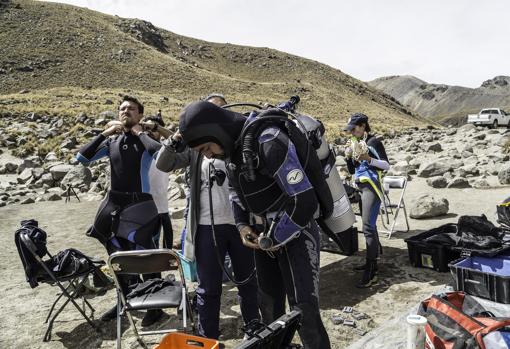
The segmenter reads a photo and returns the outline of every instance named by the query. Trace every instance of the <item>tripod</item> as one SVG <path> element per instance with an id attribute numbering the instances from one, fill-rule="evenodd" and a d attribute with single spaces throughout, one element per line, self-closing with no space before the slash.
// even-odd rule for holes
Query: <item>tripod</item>
<path id="1" fill-rule="evenodd" d="M 66 203 L 71 201 L 71 195 L 74 195 L 77 199 L 79 203 L 80 201 L 80 200 L 76 192 L 71 184 L 68 184 L 67 187 L 65 194 L 66 198 L 65 201 Z"/>

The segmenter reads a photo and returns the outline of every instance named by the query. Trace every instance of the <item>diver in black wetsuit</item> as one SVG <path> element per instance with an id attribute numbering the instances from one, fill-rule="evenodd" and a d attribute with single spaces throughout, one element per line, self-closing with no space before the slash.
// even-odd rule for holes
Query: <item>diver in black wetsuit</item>
<path id="1" fill-rule="evenodd" d="M 91 142 L 82 147 L 76 157 L 79 162 L 86 164 L 106 156 L 110 159 L 111 177 L 111 186 L 110 190 L 100 206 L 93 225 L 86 234 L 98 239 L 106 248 L 109 254 L 117 251 L 149 248 L 153 248 L 152 235 L 157 228 L 159 223 L 156 206 L 150 194 L 149 175 L 149 169 L 161 145 L 147 134 L 139 123 L 143 116 L 144 106 L 135 98 L 126 96 L 122 99 L 119 109 L 118 120 L 110 122 L 102 133 L 94 138 Z M 121 230 L 122 214 L 128 212 L 127 208 L 135 204 L 139 204 L 134 212 L 138 221 L 143 224 L 134 232 Z M 149 310 L 144 318 L 142 325 L 148 326 L 162 316 L 162 310 Z M 116 306 L 109 311 L 103 315 L 102 320 L 107 321 L 116 317 Z M 123 287 L 127 287 L 131 280 L 122 279 Z"/>
<path id="2" fill-rule="evenodd" d="M 255 171 L 255 176 L 249 180 L 243 163 L 241 147 L 236 143 L 247 120 L 243 115 L 216 106 L 205 102 L 195 102 L 186 107 L 180 117 L 179 129 L 185 143 L 209 158 L 214 157 L 226 159 L 229 180 L 235 191 L 232 202 L 236 224 L 239 230 L 244 244 L 255 249 L 255 258 L 259 288 L 259 300 L 264 323 L 269 324 L 285 313 L 285 295 L 292 309 L 299 309 L 303 315 L 299 333 L 304 347 L 316 349 L 330 348 L 329 339 L 322 322 L 319 309 L 319 237 L 317 225 L 313 219 L 318 206 L 316 194 L 299 160 L 295 146 L 283 130 L 275 126 L 263 127 L 259 134 L 254 151 L 259 163 Z M 274 222 L 274 235 L 276 239 L 289 240 L 282 247 L 270 253 L 259 249 L 258 236 L 249 213 L 253 214 L 263 221 L 266 229 Z"/>

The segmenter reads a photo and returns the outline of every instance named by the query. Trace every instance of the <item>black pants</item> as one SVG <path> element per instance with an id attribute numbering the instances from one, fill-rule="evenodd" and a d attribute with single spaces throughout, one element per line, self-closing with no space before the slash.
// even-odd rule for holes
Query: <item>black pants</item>
<path id="1" fill-rule="evenodd" d="M 320 261 L 319 257 L 320 245 L 320 239 L 317 225 L 314 221 L 309 227 L 302 231 L 298 238 L 291 241 L 271 255 L 266 252 L 259 250 L 255 250 L 255 259 L 259 289 L 259 300 L 263 323 L 269 324 L 285 313 L 285 296 L 287 296 L 291 309 L 302 311 L 302 321 L 299 333 L 302 342 L 305 349 L 330 349 L 330 344 L 328 336 L 321 319 L 319 305 L 319 277 Z"/>
<path id="2" fill-rule="evenodd" d="M 159 215 L 161 227 L 162 227 L 163 235 L 163 247 L 165 248 L 172 249 L 173 241 L 173 230 L 169 213 L 160 213 Z M 158 236 L 158 243 L 159 241 L 159 234 Z M 159 247 L 159 244 L 155 245 Z"/>
<path id="3" fill-rule="evenodd" d="M 362 214 L 363 232 L 366 242 L 366 259 L 376 260 L 379 254 L 380 246 L 379 237 L 376 224 L 379 213 L 381 202 L 380 198 L 375 192 L 371 185 L 366 183 L 361 183 L 359 187 L 361 191 L 362 205 Z"/>
<path id="4" fill-rule="evenodd" d="M 206 337 L 218 339 L 219 335 L 219 321 L 222 289 L 223 271 L 218 261 L 212 235 L 211 225 L 198 225 L 196 234 L 195 251 L 197 265 L 198 281 L 197 295 L 199 319 L 199 334 Z M 218 251 L 222 262 L 224 262 L 227 251 L 231 259 L 235 278 L 238 282 L 245 279 L 253 272 L 254 266 L 253 250 L 243 245 L 238 231 L 235 225 L 224 224 L 215 226 L 215 233 Z M 254 277 L 246 284 L 238 287 L 238 298 L 244 323 L 246 324 L 255 319 L 260 319 L 257 301 L 257 285 L 256 278 Z"/>

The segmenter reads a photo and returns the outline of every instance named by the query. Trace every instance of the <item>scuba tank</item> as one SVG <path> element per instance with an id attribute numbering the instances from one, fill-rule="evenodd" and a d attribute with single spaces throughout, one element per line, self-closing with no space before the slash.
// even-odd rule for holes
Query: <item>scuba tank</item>
<path id="1" fill-rule="evenodd" d="M 325 136 L 325 128 L 321 122 L 307 115 L 296 115 L 299 122 L 298 127 L 304 127 L 304 132 L 308 132 L 308 137 L 315 149 L 322 166 L 322 170 L 326 180 L 327 186 L 331 194 L 333 201 L 333 213 L 328 217 L 320 217 L 318 222 L 322 229 L 329 235 L 332 233 L 339 233 L 351 228 L 355 221 L 355 216 L 343 184 L 343 180 L 340 177 L 335 165 L 336 161 L 336 155 L 334 149 L 327 142 Z"/>

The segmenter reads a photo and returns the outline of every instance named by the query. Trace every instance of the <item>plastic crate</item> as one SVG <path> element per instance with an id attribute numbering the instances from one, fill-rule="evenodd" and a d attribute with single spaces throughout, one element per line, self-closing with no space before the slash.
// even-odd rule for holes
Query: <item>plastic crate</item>
<path id="1" fill-rule="evenodd" d="M 470 257 L 462 258 L 450 263 L 450 269 L 455 282 L 455 289 L 459 291 L 463 291 L 471 295 L 491 300 L 499 303 L 510 304 L 510 256 L 499 256 L 490 258 L 478 256 Z"/>
<path id="2" fill-rule="evenodd" d="M 199 348 L 204 349 L 215 349 L 219 348 L 219 342 L 216 340 L 195 336 L 177 332 L 165 335 L 159 345 L 153 348 L 156 349 L 195 349 Z"/>
<path id="3" fill-rule="evenodd" d="M 185 257 L 178 250 L 177 253 L 180 259 L 183 271 L 184 277 L 189 281 L 193 282 L 197 281 L 196 261 L 191 261 Z"/>
<path id="4" fill-rule="evenodd" d="M 434 235 L 446 232 L 456 232 L 456 224 L 447 224 L 440 227 L 432 229 L 404 240 L 407 244 L 410 263 L 415 267 L 429 268 L 441 272 L 449 272 L 449 263 L 459 258 L 460 256 L 460 251 L 451 250 L 447 246 L 436 243 L 427 242 L 425 239 Z"/>

